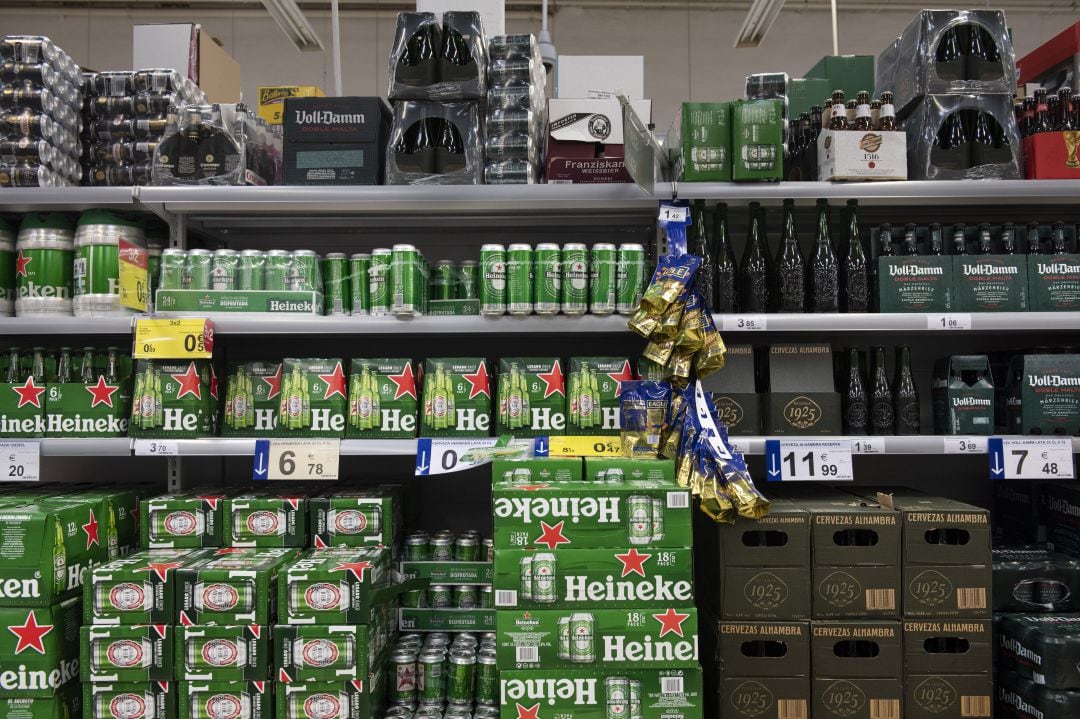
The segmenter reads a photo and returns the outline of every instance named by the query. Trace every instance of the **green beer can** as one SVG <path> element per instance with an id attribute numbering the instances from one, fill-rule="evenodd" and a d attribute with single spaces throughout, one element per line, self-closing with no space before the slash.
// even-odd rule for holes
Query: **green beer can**
<path id="1" fill-rule="evenodd" d="M 9 224 L 0 219 L 0 315 L 10 315 L 14 314 L 15 286 L 15 250 L 16 236 Z"/>
<path id="2" fill-rule="evenodd" d="M 120 306 L 119 293 L 119 243 L 123 239 L 140 246 L 145 244 L 143 231 L 137 223 L 124 220 L 109 211 L 93 210 L 82 213 L 74 237 L 75 254 L 73 268 L 73 313 L 82 316 L 132 312 Z"/>
<path id="3" fill-rule="evenodd" d="M 238 267 L 236 281 L 236 290 L 259 291 L 264 290 L 265 282 L 266 256 L 261 250 L 249 249 L 241 251 Z"/>
<path id="4" fill-rule="evenodd" d="M 561 285 L 561 308 L 563 313 L 569 315 L 581 315 L 587 313 L 589 300 L 588 291 L 589 256 L 586 245 L 573 243 L 563 245 L 561 261 L 562 280 Z"/>
<path id="5" fill-rule="evenodd" d="M 589 309 L 592 314 L 603 315 L 613 314 L 616 308 L 616 283 L 617 251 L 615 245 L 606 243 L 598 243 L 593 246 L 590 258 L 589 281 Z"/>
<path id="6" fill-rule="evenodd" d="M 454 299 L 477 299 L 479 283 L 478 280 L 478 263 L 474 260 L 467 260 L 461 262 L 455 269 Z"/>
<path id="7" fill-rule="evenodd" d="M 643 245 L 634 243 L 624 243 L 618 248 L 616 290 L 616 309 L 619 314 L 629 315 L 636 311 L 645 286 L 645 249 Z"/>
<path id="8" fill-rule="evenodd" d="M 391 301 L 390 292 L 390 271 L 392 256 L 392 250 L 387 248 L 375 248 L 371 254 L 369 282 L 369 292 L 371 305 L 370 314 L 374 316 L 385 316 L 390 314 Z"/>
<path id="9" fill-rule="evenodd" d="M 289 277 L 292 261 L 290 253 L 284 250 L 269 250 L 266 254 L 265 260 L 264 283 L 264 289 L 274 291 L 286 291 L 288 287 Z"/>
<path id="10" fill-rule="evenodd" d="M 388 679 L 388 689 L 387 698 L 390 704 L 415 704 L 418 698 L 417 673 L 417 664 L 418 656 L 416 652 L 407 649 L 403 650 L 395 650 L 391 655 L 387 665 Z"/>
<path id="11" fill-rule="evenodd" d="M 533 307 L 534 258 L 532 248 L 526 244 L 510 244 L 507 253 L 506 273 L 507 277 L 507 302 L 509 313 L 513 315 L 527 315 L 532 313 Z"/>
<path id="12" fill-rule="evenodd" d="M 561 253 L 558 245 L 551 243 L 541 243 L 536 246 L 535 257 L 534 308 L 537 314 L 553 315 L 559 312 L 561 297 L 562 280 L 561 267 Z"/>
<path id="13" fill-rule="evenodd" d="M 64 215 L 54 214 L 33 214 L 24 216 L 16 242 L 15 278 L 17 294 L 15 305 L 15 315 L 38 314 L 72 314 L 74 241 L 74 232 L 69 220 Z"/>
<path id="14" fill-rule="evenodd" d="M 341 670 L 347 670 L 354 665 L 356 650 L 354 636 L 343 635 L 335 638 L 323 637 L 309 639 L 297 638 L 293 641 L 292 654 L 294 663 L 299 667 L 320 668 L 326 668 L 335 667 Z"/>
<path id="15" fill-rule="evenodd" d="M 479 276 L 479 294 L 481 315 L 499 316 L 506 312 L 507 294 L 507 255 L 506 250 L 502 245 L 494 244 L 486 244 L 481 247 L 480 253 Z"/>
<path id="16" fill-rule="evenodd" d="M 421 287 L 422 277 L 422 258 L 415 246 L 408 244 L 393 245 L 392 251 L 390 273 L 391 309 L 395 316 L 415 316 L 422 311 L 424 292 Z"/>
<path id="17" fill-rule="evenodd" d="M 496 652 L 489 650 L 481 650 L 478 656 L 476 669 L 475 692 L 475 700 L 477 704 L 489 706 L 497 706 L 499 699 L 499 675 L 496 663 Z"/>
<path id="18" fill-rule="evenodd" d="M 323 261 L 324 293 L 325 315 L 349 315 L 352 306 L 351 285 L 348 277 L 349 267 L 349 261 L 344 253 L 328 253 Z"/>
<path id="19" fill-rule="evenodd" d="M 213 259 L 212 253 L 208 250 L 196 248 L 188 251 L 186 261 L 184 283 L 183 289 L 200 290 L 212 290 L 211 275 Z"/>
<path id="20" fill-rule="evenodd" d="M 364 253 L 352 254 L 349 260 L 349 281 L 351 293 L 353 316 L 365 316 L 370 314 L 371 302 L 369 275 L 371 264 L 371 255 Z"/>
<path id="21" fill-rule="evenodd" d="M 160 273 L 161 256 L 163 251 L 163 246 L 159 240 L 153 240 L 147 237 L 147 282 L 152 292 L 158 288 L 158 284 Z"/>
<path id="22" fill-rule="evenodd" d="M 606 713 L 607 719 L 629 719 L 630 680 L 625 677 L 606 677 L 604 681 Z"/>
<path id="23" fill-rule="evenodd" d="M 449 669 L 447 685 L 447 700 L 452 704 L 459 704 L 472 703 L 474 696 L 474 687 L 476 676 L 477 657 L 475 652 L 469 649 L 452 650 L 449 659 Z"/>
<path id="24" fill-rule="evenodd" d="M 313 292 L 322 290 L 322 282 L 318 254 L 313 250 L 294 250 L 291 254 L 291 260 L 290 271 L 287 277 L 287 289 L 294 291 Z"/>
<path id="25" fill-rule="evenodd" d="M 211 272 L 211 289 L 218 291 L 228 291 L 236 289 L 236 282 L 239 263 L 239 253 L 234 250 L 223 248 L 214 251 Z"/>
<path id="26" fill-rule="evenodd" d="M 445 700 L 446 695 L 447 663 L 445 652 L 441 649 L 426 649 L 420 655 L 416 667 L 416 678 L 420 703 L 440 703 Z"/>
<path id="27" fill-rule="evenodd" d="M 441 260 L 436 263 L 432 273 L 430 285 L 430 298 L 433 300 L 449 300 L 454 299 L 455 269 L 452 260 Z"/>

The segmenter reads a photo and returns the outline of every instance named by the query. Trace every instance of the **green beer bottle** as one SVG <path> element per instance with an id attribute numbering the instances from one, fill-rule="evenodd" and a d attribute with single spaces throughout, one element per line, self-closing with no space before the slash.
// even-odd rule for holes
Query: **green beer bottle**
<path id="1" fill-rule="evenodd" d="M 350 374 L 349 378 L 348 401 L 348 422 L 350 426 L 359 428 L 359 389 L 361 381 L 361 376 L 356 374 Z"/>
<path id="2" fill-rule="evenodd" d="M 18 348 L 12 347 L 9 351 L 8 366 L 5 382 L 13 384 L 20 384 L 22 381 L 20 367 L 20 357 Z"/>
<path id="3" fill-rule="evenodd" d="M 503 418 L 503 423 L 510 427 L 510 420 L 508 412 L 508 404 L 509 390 L 513 375 L 511 374 L 504 378 L 500 376 L 499 383 L 499 416 Z"/>
<path id="4" fill-rule="evenodd" d="M 303 409 L 302 380 L 298 366 L 294 366 L 289 376 L 288 387 L 288 394 L 285 399 L 285 413 L 281 421 L 287 429 L 300 429 L 303 425 Z"/>
<path id="5" fill-rule="evenodd" d="M 445 420 L 447 428 L 456 428 L 456 397 L 454 389 L 449 373 L 443 373 L 444 392 L 446 397 L 446 411 Z"/>
<path id="6" fill-rule="evenodd" d="M 449 399 L 447 389 L 448 389 L 444 367 L 443 363 L 437 363 L 434 381 L 434 392 L 432 398 L 432 407 L 433 427 L 436 429 L 447 429 L 449 425 L 447 420 Z"/>
<path id="7" fill-rule="evenodd" d="M 371 429 L 381 429 L 381 405 L 380 396 L 379 379 L 374 368 L 369 371 L 368 380 L 368 384 L 371 395 Z"/>
<path id="8" fill-rule="evenodd" d="M 40 347 L 34 347 L 32 357 L 31 376 L 35 383 L 43 384 L 46 382 L 45 365 L 44 357 L 45 353 L 44 348 Z"/>
<path id="9" fill-rule="evenodd" d="M 110 346 L 107 350 L 107 359 L 105 375 L 105 380 L 107 384 L 112 385 L 118 384 L 120 380 L 119 375 L 119 358 L 118 349 Z"/>
<path id="10" fill-rule="evenodd" d="M 81 363 L 80 372 L 80 379 L 83 384 L 93 384 L 95 380 L 93 368 L 93 347 L 84 347 Z"/>
<path id="11" fill-rule="evenodd" d="M 310 387 L 310 379 L 306 371 L 302 373 L 301 379 L 302 417 L 301 427 L 310 427 L 312 423 Z"/>
<path id="12" fill-rule="evenodd" d="M 531 427 L 531 420 L 530 397 L 528 388 L 523 374 L 519 372 L 519 380 L 521 391 L 521 424 L 522 428 Z"/>
<path id="13" fill-rule="evenodd" d="M 250 374 L 245 374 L 245 427 L 254 427 L 255 423 L 254 416 L 254 394 L 253 379 Z"/>
<path id="14" fill-rule="evenodd" d="M 569 379 L 568 395 L 570 404 L 569 411 L 569 420 L 572 424 L 580 426 L 580 414 L 578 400 L 579 372 L 571 372 Z"/>
<path id="15" fill-rule="evenodd" d="M 163 394 L 161 378 L 156 369 L 153 372 L 153 380 L 154 394 L 153 405 L 154 409 L 151 426 L 163 426 Z"/>
<path id="16" fill-rule="evenodd" d="M 591 428 L 593 425 L 593 408 L 591 403 L 590 382 L 590 370 L 588 364 L 582 363 L 578 389 L 578 409 L 579 413 L 580 427 L 585 428 Z"/>
<path id="17" fill-rule="evenodd" d="M 130 425 L 135 426 L 139 419 L 141 408 L 141 399 L 143 391 L 143 386 L 144 380 L 142 374 L 137 374 L 132 395 L 133 399 L 130 418 Z M 141 422 L 137 425 L 141 427 Z"/>
<path id="18" fill-rule="evenodd" d="M 57 383 L 68 383 L 72 381 L 71 362 L 71 350 L 67 347 L 61 347 L 57 369 Z"/>
<path id="19" fill-rule="evenodd" d="M 374 429 L 376 425 L 377 415 L 377 394 L 375 390 L 374 380 L 372 371 L 369 367 L 365 367 L 363 376 L 361 381 L 360 396 L 361 425 L 362 429 L 369 430 Z"/>
<path id="20" fill-rule="evenodd" d="M 282 428 L 288 428 L 288 401 L 291 391 L 291 374 L 283 377 L 283 380 L 279 395 L 279 423 Z"/>
<path id="21" fill-rule="evenodd" d="M 592 427 L 602 427 L 601 409 L 600 394 L 599 394 L 597 377 L 595 372 L 590 372 L 590 395 L 592 411 Z"/>
<path id="22" fill-rule="evenodd" d="M 236 388 L 239 376 L 239 368 L 236 374 L 229 378 L 226 393 L 226 397 L 224 411 L 224 425 L 235 429 L 237 426 L 234 414 L 234 408 L 236 392 Z"/>
<path id="23" fill-rule="evenodd" d="M 507 401 L 507 408 L 508 426 L 512 429 L 518 429 L 522 427 L 521 416 L 521 379 L 519 367 L 517 363 L 511 363 Z"/>

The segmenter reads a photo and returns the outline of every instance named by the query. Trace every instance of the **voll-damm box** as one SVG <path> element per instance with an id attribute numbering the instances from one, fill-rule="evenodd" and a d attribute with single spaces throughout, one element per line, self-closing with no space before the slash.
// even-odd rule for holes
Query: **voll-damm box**
<path id="1" fill-rule="evenodd" d="M 324 496 L 311 497 L 308 501 L 314 547 L 318 549 L 333 547 L 362 547 L 382 544 L 391 547 L 398 546 L 403 532 L 403 516 L 404 490 L 400 485 L 385 485 L 371 489 L 335 490 L 326 492 Z"/>
<path id="2" fill-rule="evenodd" d="M 175 641 L 175 630 L 173 626 L 162 624 L 155 625 L 107 626 L 84 625 L 81 629 L 80 660 L 83 681 L 107 683 L 169 681 L 174 678 Z"/>
<path id="3" fill-rule="evenodd" d="M 226 380 L 226 391 L 221 432 L 222 436 L 244 436 L 269 437 L 278 435 L 282 379 L 282 363 L 270 361 L 253 361 L 231 365 Z"/>
<path id="4" fill-rule="evenodd" d="M 173 624 L 176 620 L 176 570 L 204 556 L 208 550 L 145 550 L 108 563 L 92 567 L 83 588 L 83 620 L 85 624 L 111 625 L 158 624 Z"/>
<path id="5" fill-rule="evenodd" d="M 880 312 L 946 312 L 953 309 L 953 258 L 946 256 L 909 256 L 897 257 L 890 256 L 877 258 L 878 294 Z"/>
<path id="6" fill-rule="evenodd" d="M 1068 485 L 1060 483 L 1040 483 L 1042 491 L 1039 497 L 1039 513 L 1046 525 L 1047 542 L 1052 549 L 1075 558 L 1080 558 L 1080 528 L 1076 519 L 1080 516 L 1080 491 Z"/>
<path id="7" fill-rule="evenodd" d="M 82 694 L 78 685 L 73 683 L 57 693 L 55 697 L 41 698 L 7 696 L 0 699 L 0 719 L 70 719 L 81 716 L 82 710 Z"/>
<path id="8" fill-rule="evenodd" d="M 381 669 L 367 677 L 337 682 L 317 682 L 278 684 L 276 695 L 276 719 L 365 719 L 379 715 L 384 703 L 386 672 Z"/>
<path id="9" fill-rule="evenodd" d="M 340 681 L 365 677 L 377 668 L 375 663 L 387 645 L 395 627 L 395 616 L 387 615 L 388 620 L 368 625 L 275 625 L 273 632 L 276 682 L 282 683 L 316 681 Z"/>
<path id="10" fill-rule="evenodd" d="M 224 545 L 232 547 L 250 548 L 283 547 L 305 547 L 308 542 L 308 513 L 307 498 L 294 496 L 285 497 L 258 493 L 248 493 L 226 498 L 225 505 Z"/>
<path id="11" fill-rule="evenodd" d="M 1080 433 L 1080 354 L 1030 354 L 1012 356 L 1006 386 L 1008 416 L 1007 420 L 1008 432 L 1016 434 L 1047 434 L 1070 435 Z"/>
<path id="12" fill-rule="evenodd" d="M 231 717 L 247 719 L 269 719 L 273 718 L 274 700 L 274 684 L 269 681 L 225 681 L 217 682 L 195 681 L 182 681 L 175 683 L 178 687 L 179 699 L 178 719 L 207 719 L 211 717 Z"/>
<path id="13" fill-rule="evenodd" d="M 954 299 L 954 309 L 959 312 L 1028 311 L 1028 265 L 1025 257 L 1017 255 L 965 255 L 953 257 Z"/>
<path id="14" fill-rule="evenodd" d="M 567 435 L 617 435 L 620 428 L 619 407 L 620 382 L 636 379 L 629 359 L 617 357 L 572 357 L 570 361 L 567 394 Z"/>
<path id="15" fill-rule="evenodd" d="M 5 696 L 32 697 L 52 697 L 67 685 L 79 682 L 79 654 L 78 627 L 81 618 L 78 598 L 72 598 L 62 602 L 41 608 L 21 607 L 0 607 L 0 622 L 4 629 L 0 642 L 0 691 Z"/>
<path id="16" fill-rule="evenodd" d="M 387 586 L 391 565 L 390 550 L 384 547 L 366 547 L 347 550 L 314 550 L 296 558 L 283 568 L 278 581 L 278 604 L 280 621 L 290 624 L 368 624 L 374 610 L 394 596 L 392 589 Z"/>
<path id="17" fill-rule="evenodd" d="M 546 458 L 514 459 L 497 459 L 492 462 L 492 476 L 495 483 L 503 482 L 523 485 L 574 482 L 580 482 L 582 478 L 582 460 L 577 457 L 548 457 Z"/>
<path id="18" fill-rule="evenodd" d="M 278 429 L 282 436 L 343 437 L 345 432 L 347 403 L 347 382 L 342 360 L 338 358 L 305 359 L 287 358 L 283 361 L 281 394 L 278 410 Z"/>
<path id="19" fill-rule="evenodd" d="M 155 438 L 192 438 L 214 436 L 217 422 L 218 399 L 216 378 L 211 360 L 138 360 L 136 364 L 131 417 L 129 432 L 132 437 Z"/>
<path id="20" fill-rule="evenodd" d="M 269 678 L 271 664 L 269 626 L 257 624 L 223 626 L 176 626 L 176 678 L 181 680 L 226 681 L 260 681 Z"/>
<path id="21" fill-rule="evenodd" d="M 611 719 L 615 717 L 639 717 L 643 719 L 699 719 L 702 715 L 703 688 L 700 668 L 631 669 L 607 670 L 601 668 L 577 669 L 525 670 L 501 670 L 500 675 L 501 719 L 517 719 L 523 713 L 539 706 L 538 719 L 550 717 L 572 717 L 576 719 Z"/>
<path id="22" fill-rule="evenodd" d="M 178 688 L 176 682 L 161 682 L 119 683 L 85 682 L 82 687 L 83 719 L 174 719 L 177 715 L 177 698 Z M 74 719 L 77 714 L 68 719 Z"/>
<path id="23" fill-rule="evenodd" d="M 421 407 L 421 436 L 428 437 L 451 436 L 489 436 L 492 428 L 492 383 L 487 361 L 481 358 L 428 358 L 424 363 L 423 400 Z"/>
<path id="24" fill-rule="evenodd" d="M 413 438 L 417 435 L 418 383 L 412 359 L 373 358 L 369 359 L 353 359 L 350 366 L 349 381 L 348 413 L 345 438 L 369 439 L 386 438 Z"/>
<path id="25" fill-rule="evenodd" d="M 141 513 L 141 546 L 145 549 L 176 549 L 214 547 L 221 547 L 224 527 L 223 516 L 225 494 L 211 492 L 193 492 L 168 494 L 144 500 L 140 503 Z"/>
<path id="26" fill-rule="evenodd" d="M 680 606 L 654 604 L 646 607 L 621 609 L 497 611 L 497 662 L 499 667 L 519 669 L 541 669 L 590 667 L 646 669 L 644 668 L 698 667 L 698 613 L 692 604 Z"/>
<path id="27" fill-rule="evenodd" d="M 520 437 L 563 435 L 566 429 L 566 394 L 561 361 L 557 358 L 513 357 L 500 359 L 498 383 L 497 435 L 509 434 Z"/>
<path id="28" fill-rule="evenodd" d="M 629 607 L 670 603 L 676 607 L 693 603 L 692 549 L 684 548 L 654 549 L 629 546 L 622 549 L 565 549 L 550 551 L 546 546 L 538 549 L 501 549 L 496 551 L 493 587 L 496 608 L 555 609 L 599 607 Z M 557 536 L 552 532 L 551 544 L 557 546 Z"/>
<path id="29" fill-rule="evenodd" d="M 1080 309 L 1080 255 L 1028 255 L 1028 269 L 1030 307 L 1031 311 L 1075 311 Z"/>
<path id="30" fill-rule="evenodd" d="M 601 484 L 581 482 L 524 485 L 497 483 L 493 485 L 494 543 L 497 548 L 548 546 L 559 551 L 569 548 L 615 547 L 691 547 L 692 541 L 690 497 L 688 490 L 671 481 L 628 480 Z"/>
<path id="31" fill-rule="evenodd" d="M 179 569 L 176 575 L 178 623 L 185 625 L 269 624 L 273 622 L 275 609 L 274 603 L 279 573 L 296 555 L 298 550 L 291 548 L 236 549 L 231 547 L 196 560 Z"/>

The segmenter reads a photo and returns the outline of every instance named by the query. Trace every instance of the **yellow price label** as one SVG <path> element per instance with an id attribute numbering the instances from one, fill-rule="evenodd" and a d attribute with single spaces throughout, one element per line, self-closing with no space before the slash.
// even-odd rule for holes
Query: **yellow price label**
<path id="1" fill-rule="evenodd" d="M 622 456 L 619 437 L 610 436 L 550 436 L 549 441 L 549 457 L 618 457 Z"/>
<path id="2" fill-rule="evenodd" d="M 148 278 L 148 257 L 146 249 L 121 237 L 118 244 L 119 272 L 119 297 L 121 305 L 142 312 L 146 312 L 149 289 Z"/>
<path id="3" fill-rule="evenodd" d="M 137 318 L 135 324 L 133 356 L 138 359 L 196 359 L 212 357 L 213 347 L 213 322 L 205 318 L 177 319 L 163 319 Z"/>

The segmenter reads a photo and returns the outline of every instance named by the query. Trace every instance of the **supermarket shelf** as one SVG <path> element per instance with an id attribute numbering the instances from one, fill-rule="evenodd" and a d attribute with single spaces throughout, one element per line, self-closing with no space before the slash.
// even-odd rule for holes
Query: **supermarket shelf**
<path id="1" fill-rule="evenodd" d="M 749 455 L 764 455 L 766 439 L 777 439 L 787 441 L 841 440 L 852 442 L 852 454 L 858 456 L 889 455 L 961 455 L 971 457 L 986 457 L 986 437 L 947 436 L 935 435 L 920 435 L 916 436 L 854 437 L 804 436 L 777 437 L 749 436 L 730 437 L 734 450 Z M 1080 452 L 1080 438 L 1074 437 L 1072 441 L 1074 454 Z M 873 451 L 861 451 L 854 443 L 871 444 Z M 960 442 L 966 442 L 969 446 L 974 445 L 975 449 L 959 450 Z"/>
<path id="2" fill-rule="evenodd" d="M 381 334 L 526 334 L 609 333 L 628 332 L 625 316 L 511 316 L 494 317 L 472 316 L 434 316 L 400 319 L 392 317 L 369 317 L 243 314 L 227 314 L 209 315 L 213 319 L 216 333 L 225 335 L 308 334 L 326 335 Z"/>
<path id="3" fill-rule="evenodd" d="M 172 440 L 168 442 L 176 446 L 179 456 L 254 456 L 255 438 L 205 438 L 203 439 L 190 439 Z M 341 456 L 415 456 L 417 444 L 416 440 L 405 439 L 403 440 L 341 440 L 340 451 Z"/>
<path id="4" fill-rule="evenodd" d="M 955 332 L 1019 332 L 1080 330 L 1080 313 L 1064 312 L 1004 312 L 1000 313 L 902 313 L 814 314 L 714 315 L 715 323 L 723 334 L 755 332 L 908 332 L 912 333 Z M 938 326 L 943 318 L 970 318 L 970 327 L 966 329 L 944 329 Z M 743 325 L 758 323 L 758 326 L 747 329 L 740 328 L 739 319 L 744 320 Z M 765 330 L 759 329 L 762 318 L 765 323 Z"/>
<path id="5" fill-rule="evenodd" d="M 79 211 L 95 208 L 110 208 L 120 210 L 135 210 L 132 188 L 128 187 L 62 187 L 60 188 L 10 188 L 0 189 L 0 211 L 4 212 L 21 213 L 35 211 Z"/>
<path id="6" fill-rule="evenodd" d="M 0 335 L 45 335 L 57 337 L 75 335 L 131 335 L 132 316 L 88 317 L 78 317 L 59 315 L 33 315 L 18 317 L 0 317 Z"/>
<path id="7" fill-rule="evenodd" d="M 45 438 L 40 440 L 40 450 L 42 456 L 131 456 L 131 442 L 130 438 Z"/>

